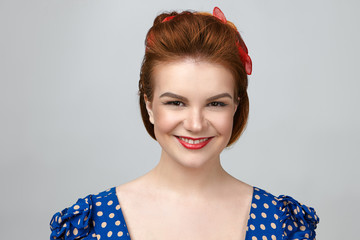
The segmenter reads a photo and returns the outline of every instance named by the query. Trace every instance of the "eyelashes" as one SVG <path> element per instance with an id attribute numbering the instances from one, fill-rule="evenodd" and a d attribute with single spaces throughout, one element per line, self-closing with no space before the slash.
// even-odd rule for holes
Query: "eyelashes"
<path id="1" fill-rule="evenodd" d="M 185 104 L 180 101 L 169 101 L 162 103 L 165 105 L 180 106 L 185 106 Z"/>
<path id="2" fill-rule="evenodd" d="M 227 104 L 223 102 L 215 101 L 216 102 L 212 102 L 208 104 L 209 106 L 216 107 L 224 107 L 228 105 L 229 104 Z"/>

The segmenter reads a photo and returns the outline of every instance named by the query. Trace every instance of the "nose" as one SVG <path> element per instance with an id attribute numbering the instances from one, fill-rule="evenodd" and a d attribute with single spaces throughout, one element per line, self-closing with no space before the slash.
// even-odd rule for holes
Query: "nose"
<path id="1" fill-rule="evenodd" d="M 183 124 L 185 129 L 189 131 L 190 132 L 197 133 L 202 131 L 206 128 L 207 124 L 207 122 L 201 109 L 193 109 L 189 110 Z"/>

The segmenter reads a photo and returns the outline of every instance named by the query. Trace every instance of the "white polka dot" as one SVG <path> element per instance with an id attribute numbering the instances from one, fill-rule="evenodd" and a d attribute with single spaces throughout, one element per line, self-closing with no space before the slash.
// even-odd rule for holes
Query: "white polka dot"
<path id="1" fill-rule="evenodd" d="M 277 205 L 277 203 L 274 199 L 272 202 L 273 205 Z"/>
<path id="2" fill-rule="evenodd" d="M 81 221 L 81 217 L 78 221 L 78 225 L 80 225 Z"/>
<path id="3" fill-rule="evenodd" d="M 263 230 L 265 230 L 265 225 L 264 224 L 260 224 L 260 228 Z"/>
<path id="4" fill-rule="evenodd" d="M 112 231 L 109 231 L 107 234 L 108 237 L 111 237 L 112 235 Z"/>
<path id="5" fill-rule="evenodd" d="M 288 225 L 288 230 L 291 231 L 293 230 L 293 227 L 290 225 Z"/>
<path id="6" fill-rule="evenodd" d="M 68 230 L 66 234 L 66 236 L 69 236 L 70 234 L 70 230 Z"/>
<path id="7" fill-rule="evenodd" d="M 120 209 L 120 205 L 117 205 L 116 208 L 116 210 L 119 210 Z"/>
<path id="8" fill-rule="evenodd" d="M 309 234 L 307 232 L 305 235 L 305 238 L 309 238 Z"/>
<path id="9" fill-rule="evenodd" d="M 121 231 L 119 231 L 117 235 L 120 237 L 123 236 L 123 232 Z"/>
<path id="10" fill-rule="evenodd" d="M 258 239 L 254 236 L 253 235 L 252 240 L 256 240 Z"/>
<path id="11" fill-rule="evenodd" d="M 264 219 L 265 218 L 267 217 L 266 213 L 262 212 L 261 215 Z"/>
<path id="12" fill-rule="evenodd" d="M 294 225 L 297 229 L 298 225 L 296 222 L 295 223 L 294 221 Z"/>
<path id="13" fill-rule="evenodd" d="M 274 217 L 277 221 L 278 219 L 279 218 L 277 214 L 274 214 Z"/>
<path id="14" fill-rule="evenodd" d="M 307 230 L 306 229 L 306 227 L 304 226 L 300 226 L 300 230 L 303 231 Z"/>
<path id="15" fill-rule="evenodd" d="M 275 235 L 272 235 L 271 238 L 272 240 L 276 240 L 277 239 Z"/>
<path id="16" fill-rule="evenodd" d="M 75 235 L 79 234 L 78 233 L 78 229 L 76 228 L 74 228 L 73 233 Z"/>
<path id="17" fill-rule="evenodd" d="M 255 230 L 255 226 L 251 224 L 250 227 L 251 230 Z"/>
<path id="18" fill-rule="evenodd" d="M 88 216 L 85 216 L 84 219 L 85 222 L 88 218 Z"/>
<path id="19" fill-rule="evenodd" d="M 259 200 L 260 198 L 260 196 L 259 195 L 255 195 L 255 199 Z"/>
<path id="20" fill-rule="evenodd" d="M 94 233 L 93 232 L 92 237 L 96 237 L 96 234 Z"/>
<path id="21" fill-rule="evenodd" d="M 275 223 L 271 223 L 271 227 L 274 229 L 276 229 L 276 224 Z"/>
<path id="22" fill-rule="evenodd" d="M 101 225 L 102 228 L 105 228 L 107 225 L 106 221 L 105 223 L 104 221 Z"/>
<path id="23" fill-rule="evenodd" d="M 114 203 L 113 202 L 111 199 L 108 203 L 108 206 L 110 206 Z"/>
<path id="24" fill-rule="evenodd" d="M 112 214 L 109 214 L 109 218 L 113 218 L 114 217 L 114 213 L 110 213 Z"/>
<path id="25" fill-rule="evenodd" d="M 101 206 L 102 203 L 100 202 L 96 202 L 96 206 Z"/>
<path id="26" fill-rule="evenodd" d="M 267 240 L 267 237 L 265 235 L 261 238 L 264 240 Z"/>
<path id="27" fill-rule="evenodd" d="M 77 210 L 81 207 L 79 205 L 75 205 L 74 208 L 76 210 Z"/>
<path id="28" fill-rule="evenodd" d="M 99 217 L 103 215 L 103 212 L 101 211 L 100 210 L 97 214 Z"/>
<path id="29" fill-rule="evenodd" d="M 257 205 L 254 203 L 252 203 L 252 207 L 255 208 L 257 208 Z"/>
<path id="30" fill-rule="evenodd" d="M 119 220 L 114 223 L 116 224 L 114 225 L 119 226 L 121 222 Z"/>
<path id="31" fill-rule="evenodd" d="M 75 215 L 79 213 L 79 211 L 75 211 L 74 214 Z"/>
<path id="32" fill-rule="evenodd" d="M 269 207 L 270 206 L 266 203 L 263 204 L 264 208 L 268 209 Z"/>
<path id="33" fill-rule="evenodd" d="M 98 233 L 97 236 L 97 240 L 100 240 L 101 237 Z"/>
<path id="34" fill-rule="evenodd" d="M 255 219 L 256 218 L 255 214 L 252 213 L 251 216 L 252 219 Z"/>

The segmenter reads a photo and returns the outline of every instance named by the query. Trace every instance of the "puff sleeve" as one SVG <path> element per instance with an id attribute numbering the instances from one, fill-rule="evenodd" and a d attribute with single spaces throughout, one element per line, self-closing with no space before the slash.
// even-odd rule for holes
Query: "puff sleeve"
<path id="1" fill-rule="evenodd" d="M 315 240 L 315 230 L 319 221 L 319 219 L 314 209 L 301 204 L 290 196 L 281 195 L 277 198 L 280 204 L 279 208 L 280 212 L 279 216 L 283 231 L 283 240 Z"/>
<path id="2" fill-rule="evenodd" d="M 92 217 L 92 199 L 91 195 L 86 197 L 78 200 L 74 205 L 69 208 L 67 208 L 62 211 L 55 214 L 52 218 L 50 222 L 50 226 L 51 232 L 50 239 L 60 239 L 64 240 L 83 239 L 96 239 L 95 234 L 92 234 L 93 229 L 91 225 L 92 223 L 91 219 Z"/>

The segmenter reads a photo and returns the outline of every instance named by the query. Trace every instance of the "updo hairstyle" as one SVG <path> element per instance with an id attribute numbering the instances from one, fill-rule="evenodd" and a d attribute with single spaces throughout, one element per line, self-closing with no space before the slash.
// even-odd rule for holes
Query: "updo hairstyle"
<path id="1" fill-rule="evenodd" d="M 146 49 L 141 68 L 139 84 L 139 101 L 141 112 L 143 122 L 147 131 L 152 138 L 156 140 L 153 124 L 149 120 L 144 97 L 145 94 L 150 102 L 153 100 L 153 87 L 152 74 L 155 66 L 162 63 L 178 61 L 183 59 L 190 58 L 199 61 L 205 61 L 211 63 L 220 64 L 229 70 L 232 74 L 235 80 L 235 87 L 234 92 L 235 100 L 238 105 L 237 109 L 234 115 L 232 134 L 229 141 L 228 146 L 232 144 L 238 139 L 245 128 L 247 122 L 249 111 L 249 102 L 247 93 L 248 79 L 243 63 L 241 60 L 236 42 L 244 43 L 235 26 L 229 20 L 225 23 L 208 13 L 184 11 L 180 13 L 175 12 L 167 13 L 162 13 L 155 18 L 153 25 L 148 32 L 145 43 Z"/>

